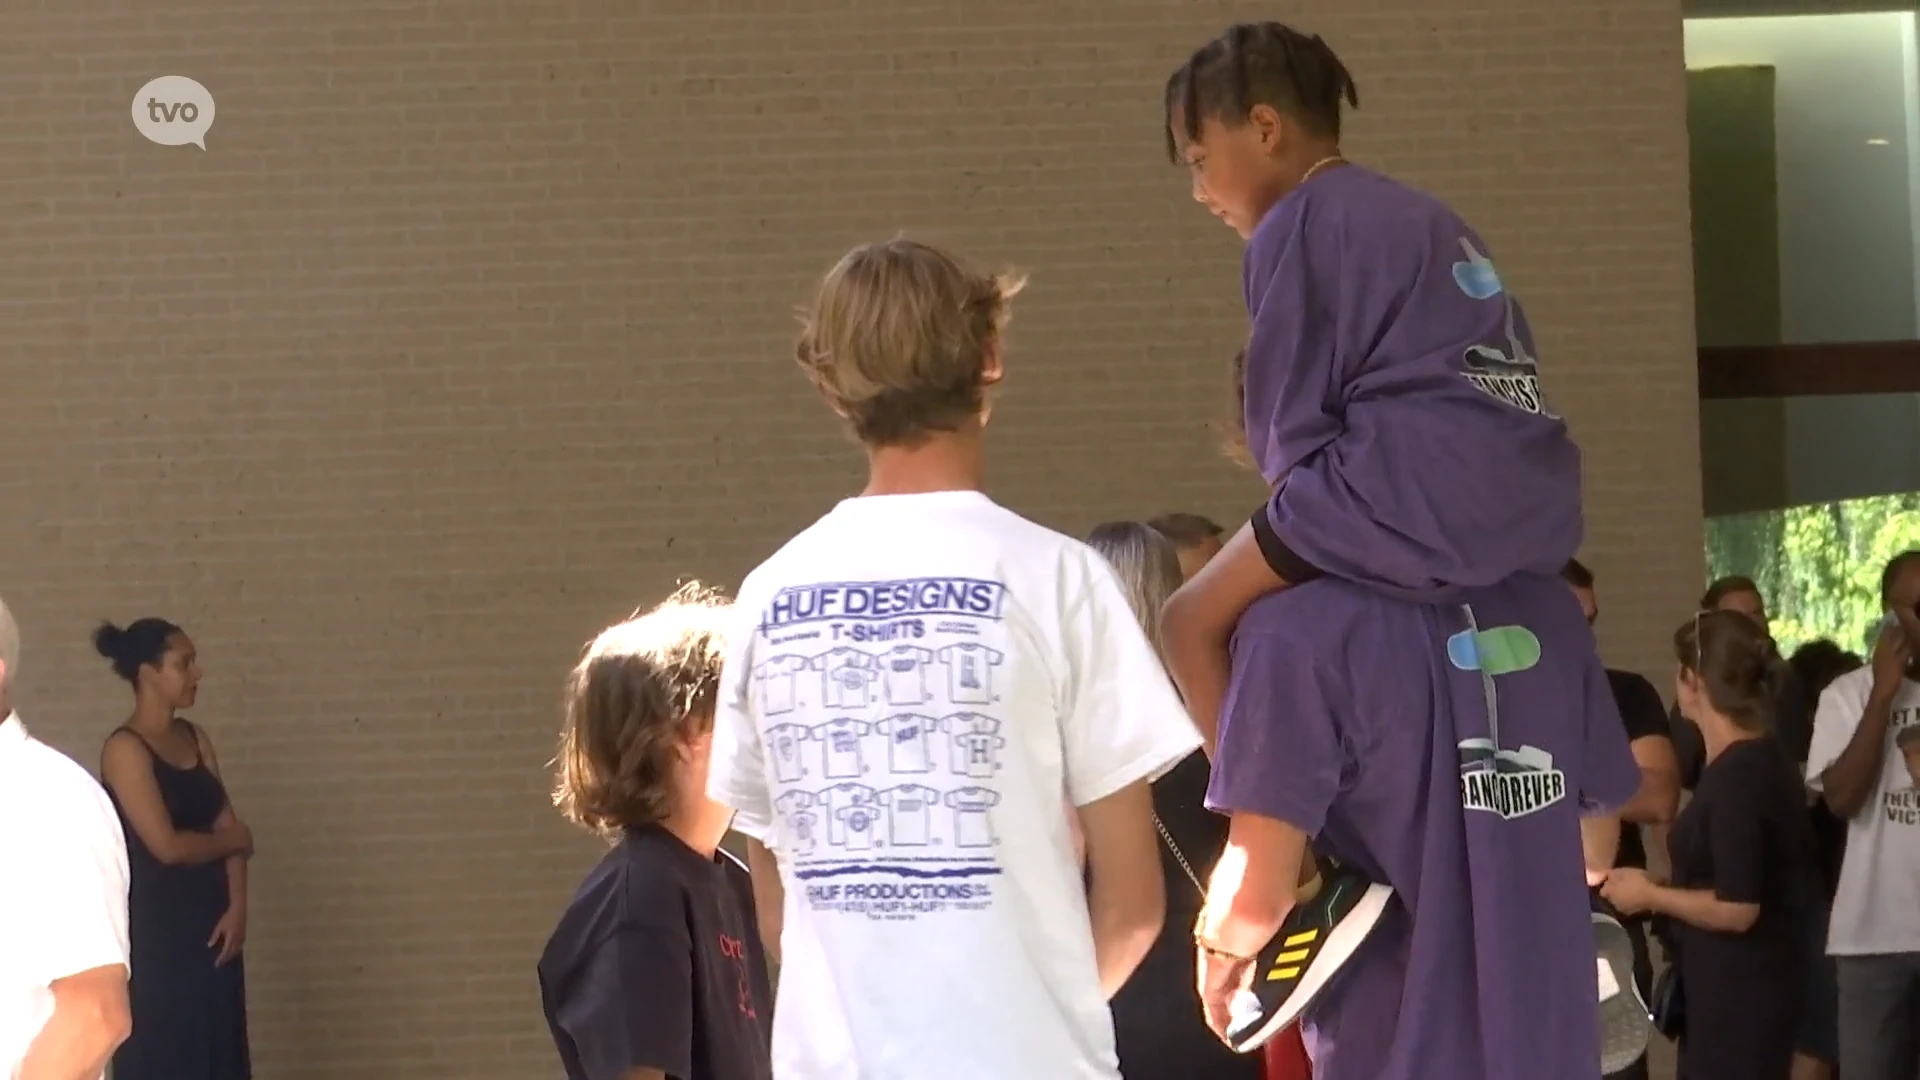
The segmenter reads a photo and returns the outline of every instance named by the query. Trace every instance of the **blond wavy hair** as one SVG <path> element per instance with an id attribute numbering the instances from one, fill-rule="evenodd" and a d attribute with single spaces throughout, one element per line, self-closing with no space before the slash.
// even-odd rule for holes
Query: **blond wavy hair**
<path id="1" fill-rule="evenodd" d="M 983 275 L 970 270 L 948 252 L 916 241 L 897 239 L 853 248 L 826 273 L 801 317 L 802 329 L 794 351 L 800 368 L 862 443 L 871 446 L 914 445 L 937 433 L 956 431 L 985 411 L 989 361 L 1009 320 L 1011 301 L 1026 284 L 1018 274 Z"/>

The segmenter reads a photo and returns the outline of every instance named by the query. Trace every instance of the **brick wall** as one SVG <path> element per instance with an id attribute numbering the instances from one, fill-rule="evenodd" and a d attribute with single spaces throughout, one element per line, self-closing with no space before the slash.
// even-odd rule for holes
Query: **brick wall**
<path id="1" fill-rule="evenodd" d="M 844 247 L 902 229 L 1034 272 L 1015 319 L 1008 392 L 996 417 L 993 486 L 1011 506 L 1064 529 L 1181 507 L 1236 519 L 1260 493 L 1212 450 L 1225 361 L 1240 332 L 1236 241 L 1190 204 L 1182 174 L 1160 161 L 1159 86 L 1184 53 L 1229 20 L 1273 9 L 1218 0 L 861 0 L 599 3 L 582 0 L 341 0 L 326 4 L 71 0 L 10 6 L 0 18 L 0 506 L 0 584 L 27 633 L 22 709 L 44 735 L 91 763 L 127 697 L 86 644 L 92 620 L 164 614 L 195 634 L 207 673 L 198 718 L 218 740 L 237 801 L 259 836 L 250 962 L 257 1060 L 262 1079 L 554 1076 L 530 973 L 545 930 L 596 847 L 566 831 L 545 805 L 546 774 L 561 675 L 587 636 L 689 574 L 728 584 L 857 481 L 858 461 L 787 359 L 792 305 Z M 1699 507 L 1678 0 L 1305 0 L 1289 10 L 1338 46 L 1364 90 L 1352 154 L 1447 196 L 1482 227 L 1531 310 L 1551 388 L 1587 448 L 1592 560 L 1606 579 L 1605 642 L 1615 658 L 1664 672 L 1660 640 L 1700 587 Z M 134 91 L 163 73 L 200 79 L 220 106 L 205 151 L 146 144 L 129 123 Z"/>

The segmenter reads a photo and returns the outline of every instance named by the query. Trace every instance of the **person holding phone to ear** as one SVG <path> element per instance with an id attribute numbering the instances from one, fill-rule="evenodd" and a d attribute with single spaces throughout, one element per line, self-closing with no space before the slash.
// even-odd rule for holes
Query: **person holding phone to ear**
<path id="1" fill-rule="evenodd" d="M 1920 1069 L 1920 1036 L 1912 1023 L 1912 1004 L 1920 995 L 1920 799 L 1904 752 L 1915 736 L 1906 733 L 1920 723 L 1920 686 L 1914 667 L 1915 646 L 1920 640 L 1920 550 L 1909 550 L 1888 561 L 1881 579 L 1881 598 L 1893 621 L 1881 631 L 1868 666 L 1836 679 L 1820 697 L 1808 759 L 1807 783 L 1838 817 L 1848 821 L 1848 839 L 1827 936 L 1827 952 L 1837 960 L 1839 1070 L 1849 1080 L 1910 1080 Z"/>

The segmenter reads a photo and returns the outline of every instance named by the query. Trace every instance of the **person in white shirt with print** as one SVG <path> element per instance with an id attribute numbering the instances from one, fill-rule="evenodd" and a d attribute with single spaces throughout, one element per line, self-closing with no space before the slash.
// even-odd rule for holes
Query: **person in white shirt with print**
<path id="1" fill-rule="evenodd" d="M 10 704 L 20 656 L 20 633 L 4 601 L 0 601 L 0 774 L 0 863 L 6 880 L 0 887 L 0 1080 L 97 1080 L 131 1029 L 128 1001 L 128 871 L 124 837 L 106 793 L 80 765 L 30 736 Z"/>
<path id="2" fill-rule="evenodd" d="M 735 608 L 742 622 L 723 675 L 709 792 L 738 811 L 734 826 L 757 842 L 749 846 L 761 912 L 780 911 L 781 988 L 773 1035 L 774 1076 L 803 1080 L 1119 1080 L 1109 1002 L 1160 932 L 1166 902 L 1148 780 L 1200 746 L 1196 732 L 1106 563 L 1082 543 L 1020 518 L 983 495 L 982 431 L 1003 366 L 1001 332 L 1017 282 L 970 273 L 943 252 L 900 239 L 853 250 L 823 280 L 796 351 L 803 370 L 868 451 L 870 481 L 747 577 Z M 896 772 L 876 753 L 866 780 L 895 808 L 904 783 L 935 812 L 926 844 L 895 843 L 855 852 L 828 844 L 804 856 L 777 806 L 789 791 L 769 762 L 750 673 L 771 650 L 830 652 L 848 641 L 931 650 L 953 675 L 931 686 L 927 714 L 976 713 L 994 722 L 996 738 L 972 769 Z M 881 694 L 863 708 L 830 707 L 801 722 L 884 721 L 892 708 Z M 1070 834 L 1073 816 L 1085 834 L 1088 879 L 1083 879 Z M 874 791 L 863 786 L 843 804 L 868 808 Z"/>
<path id="3" fill-rule="evenodd" d="M 1868 666 L 1837 678 L 1820 697 L 1808 758 L 1808 782 L 1836 815 L 1849 822 L 1848 839 L 1828 933 L 1828 952 L 1835 957 L 1839 994 L 1839 1073 L 1847 1080 L 1911 1080 L 1920 1075 L 1920 812 L 1920 798 L 1896 741 L 1902 732 L 1920 724 L 1920 690 L 1914 658 L 1920 639 L 1920 551 L 1907 551 L 1890 560 L 1881 579 L 1882 600 L 1892 620 L 1883 630 Z"/>

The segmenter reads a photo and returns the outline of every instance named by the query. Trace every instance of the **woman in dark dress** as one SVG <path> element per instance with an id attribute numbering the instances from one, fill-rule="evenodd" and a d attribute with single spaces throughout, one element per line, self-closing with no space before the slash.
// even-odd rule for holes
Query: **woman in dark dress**
<path id="1" fill-rule="evenodd" d="M 251 833 L 229 804 L 209 737 L 176 712 L 193 705 L 200 675 L 193 643 L 178 627 L 161 619 L 142 619 L 122 629 L 106 623 L 94 634 L 95 647 L 136 692 L 133 716 L 105 740 L 101 774 L 123 824 L 129 856 L 130 998 L 133 1032 L 113 1058 L 114 1080 L 249 1080 L 251 1073 L 247 1033 L 242 952 L 246 930 L 246 861 L 252 851 Z"/>
<path id="2" fill-rule="evenodd" d="M 1162 932 L 1128 982 L 1111 1002 L 1121 1073 L 1128 1080 L 1261 1080 L 1261 1057 L 1234 1054 L 1206 1026 L 1197 988 L 1192 931 L 1204 901 L 1203 881 L 1224 849 L 1228 822 L 1203 806 L 1210 773 L 1205 755 L 1198 750 L 1151 784 L 1155 813 L 1163 832 L 1162 858 L 1166 895 L 1166 914 Z M 1157 649 L 1159 608 L 1182 581 L 1177 552 L 1166 539 L 1143 523 L 1112 523 L 1095 528 L 1087 541 L 1112 566 L 1135 614 Z"/>
<path id="3" fill-rule="evenodd" d="M 1798 770 L 1769 735 L 1776 668 L 1772 643 L 1758 623 L 1735 611 L 1702 612 L 1675 633 L 1680 708 L 1702 732 L 1707 757 L 1693 800 L 1682 810 L 1669 835 L 1672 884 L 1658 884 L 1642 870 L 1615 870 L 1602 890 L 1609 901 L 1629 913 L 1651 912 L 1665 920 L 1686 1007 L 1679 1049 L 1680 1080 L 1789 1080 L 1809 979 L 1805 924 L 1818 895 L 1812 836 Z"/>

